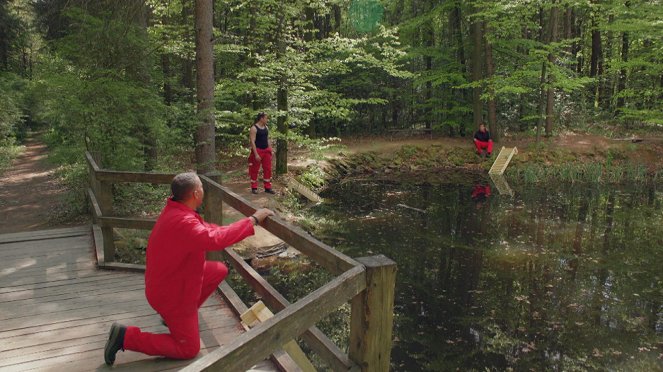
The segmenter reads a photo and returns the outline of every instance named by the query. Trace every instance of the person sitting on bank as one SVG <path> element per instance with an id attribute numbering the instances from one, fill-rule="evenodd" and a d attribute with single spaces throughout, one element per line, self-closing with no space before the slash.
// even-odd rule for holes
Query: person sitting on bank
<path id="1" fill-rule="evenodd" d="M 484 148 L 488 154 L 485 156 L 490 157 L 493 149 L 493 142 L 490 133 L 486 128 L 485 124 L 481 123 L 478 130 L 474 133 L 474 143 L 476 147 L 477 153 L 479 156 L 483 156 Z"/>
<path id="2" fill-rule="evenodd" d="M 145 293 L 148 303 L 159 313 L 169 330 L 168 334 L 156 334 L 145 332 L 137 327 L 112 324 L 104 352 L 105 364 L 112 365 L 115 361 L 118 350 L 129 350 L 155 356 L 162 356 L 175 359 L 192 359 L 199 353 L 200 345 L 198 310 L 228 274 L 228 269 L 222 262 L 205 260 L 206 251 L 222 250 L 254 234 L 254 227 L 275 213 L 268 209 L 259 209 L 253 215 L 226 226 L 220 226 L 205 222 L 195 210 L 203 204 L 204 192 L 201 181 L 195 173 L 184 173 L 176 175 L 171 184 L 172 195 L 158 218 L 149 238 L 146 252 Z"/>

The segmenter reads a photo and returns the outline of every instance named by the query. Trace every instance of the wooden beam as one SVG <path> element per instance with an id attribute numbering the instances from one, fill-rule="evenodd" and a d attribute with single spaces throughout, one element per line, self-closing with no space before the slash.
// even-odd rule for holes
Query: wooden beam
<path id="1" fill-rule="evenodd" d="M 138 218 L 111 217 L 101 216 L 99 219 L 101 225 L 108 227 L 123 228 L 145 230 L 151 230 L 154 226 L 156 222 L 156 219 Z"/>
<path id="2" fill-rule="evenodd" d="M 85 157 L 88 164 L 92 169 L 94 172 L 98 172 L 100 169 L 100 168 L 97 163 L 94 159 L 92 155 L 87 151 L 85 153 Z"/>
<path id="3" fill-rule="evenodd" d="M 242 313 L 246 312 L 248 308 L 234 290 L 228 285 L 226 281 L 224 281 L 218 286 L 217 291 L 230 306 L 230 309 L 239 317 Z M 282 350 L 277 350 L 271 355 L 270 359 L 277 365 L 280 370 L 286 372 L 293 371 L 300 371 L 299 367 L 289 355 Z M 245 330 L 249 330 L 248 326 Z"/>
<path id="4" fill-rule="evenodd" d="M 290 302 L 274 288 L 236 253 L 232 248 L 228 248 L 223 251 L 230 262 L 237 271 L 262 299 L 268 306 L 277 311 L 281 311 L 289 306 Z M 358 367 L 342 350 L 321 331 L 314 325 L 301 335 L 302 338 L 313 351 L 317 354 L 335 371 L 346 371 Z"/>
<path id="5" fill-rule="evenodd" d="M 94 193 L 92 189 L 93 188 L 88 188 L 87 192 L 92 206 L 93 216 L 93 223 L 97 223 L 98 220 L 102 215 L 101 209 Z"/>
<path id="6" fill-rule="evenodd" d="M 92 228 L 93 242 L 95 250 L 95 254 L 97 261 L 97 265 L 102 268 L 105 264 L 104 254 L 103 247 L 103 237 L 101 227 L 93 223 Z"/>
<path id="7" fill-rule="evenodd" d="M 119 171 L 105 170 L 106 169 L 96 171 L 96 176 L 99 181 L 104 181 L 114 183 L 143 183 L 166 184 L 170 184 L 176 174 L 162 173 L 131 172 L 127 171 Z"/>
<path id="8" fill-rule="evenodd" d="M 288 244 L 310 257 L 316 262 L 334 274 L 339 274 L 359 265 L 355 260 L 341 253 L 329 246 L 315 239 L 303 230 L 284 221 L 275 216 L 266 218 L 261 224 L 262 227 Z M 223 201 L 238 211 L 246 216 L 253 214 L 257 209 L 252 203 L 229 189 L 220 185 L 206 176 L 200 176 L 212 187 L 218 188 L 221 192 Z"/>
<path id="9" fill-rule="evenodd" d="M 214 351 L 190 364 L 183 371 L 219 370 L 236 371 L 246 370 L 258 360 L 262 360 L 286 342 L 297 337 L 314 324 L 347 301 L 365 288 L 365 267 L 357 266 L 340 275 L 329 283 L 293 304 L 266 321 L 238 337 L 231 343 Z"/>
<path id="10" fill-rule="evenodd" d="M 362 371 L 388 371 L 390 367 L 390 357 L 392 345 L 393 311 L 396 271 L 396 263 L 383 255 L 368 257 L 356 259 L 366 267 L 366 289 L 353 298 L 351 311 L 349 356 L 352 360 L 360 366 Z"/>
<path id="11" fill-rule="evenodd" d="M 263 301 L 259 301 L 246 311 L 240 315 L 243 324 L 245 324 L 248 328 L 252 328 L 261 323 L 273 317 L 275 315 L 264 305 Z M 290 340 L 283 345 L 283 349 L 292 358 L 302 371 L 307 372 L 316 372 L 316 369 L 296 342 L 295 340 Z"/>
<path id="12" fill-rule="evenodd" d="M 109 262 L 111 263 L 106 263 L 99 268 L 110 270 L 126 271 L 133 272 L 139 272 L 141 273 L 145 271 L 145 265 L 136 264 L 132 264 L 116 262 Z"/>

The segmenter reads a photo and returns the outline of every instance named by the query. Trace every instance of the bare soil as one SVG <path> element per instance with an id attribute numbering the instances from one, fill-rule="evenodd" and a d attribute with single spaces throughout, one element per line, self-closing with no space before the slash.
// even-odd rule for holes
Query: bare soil
<path id="1" fill-rule="evenodd" d="M 72 223 L 54 221 L 52 217 L 57 210 L 62 207 L 63 200 L 66 190 L 59 182 L 55 174 L 56 166 L 48 163 L 47 159 L 48 155 L 46 146 L 38 139 L 38 135 L 34 134 L 27 141 L 23 153 L 14 161 L 12 165 L 0 178 L 0 233 L 6 233 L 28 231 L 72 225 Z"/>

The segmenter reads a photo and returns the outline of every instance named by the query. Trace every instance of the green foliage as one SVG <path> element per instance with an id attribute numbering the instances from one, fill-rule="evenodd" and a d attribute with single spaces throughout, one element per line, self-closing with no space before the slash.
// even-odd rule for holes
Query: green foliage
<path id="1" fill-rule="evenodd" d="M 22 107 L 24 98 L 25 82 L 19 77 L 13 74 L 0 72 L 0 94 L 3 98 L 0 101 L 0 147 L 8 147 L 14 145 L 15 140 L 24 136 L 26 129 Z"/>

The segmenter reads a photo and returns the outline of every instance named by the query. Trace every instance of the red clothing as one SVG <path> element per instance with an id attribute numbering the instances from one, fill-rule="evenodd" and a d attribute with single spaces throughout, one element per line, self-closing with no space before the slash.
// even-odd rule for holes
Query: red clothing
<path id="1" fill-rule="evenodd" d="M 474 141 L 476 148 L 477 152 L 479 155 L 481 154 L 483 149 L 486 149 L 488 154 L 492 154 L 493 148 L 493 142 L 492 140 L 486 141 L 488 142 L 480 141 L 475 139 Z"/>
<path id="2" fill-rule="evenodd" d="M 257 151 L 261 158 L 261 162 L 256 160 L 253 151 L 251 151 L 248 159 L 249 167 L 249 174 L 251 182 L 251 188 L 255 190 L 258 186 L 258 175 L 261 165 L 263 169 L 264 189 L 271 189 L 272 161 L 272 149 L 270 148 L 260 149 L 262 148 L 257 148 Z"/>
<path id="3" fill-rule="evenodd" d="M 225 227 L 204 222 L 202 218 L 195 211 L 183 204 L 169 199 L 166 206 L 161 213 L 152 231 L 148 242 L 146 256 L 145 291 L 148 302 L 158 311 L 166 311 L 176 309 L 186 305 L 195 306 L 198 301 L 202 284 L 203 272 L 206 251 L 221 250 L 254 234 L 253 224 L 250 218 L 246 218 Z"/>
<path id="4" fill-rule="evenodd" d="M 142 332 L 136 327 L 127 327 L 123 348 L 149 354 L 181 359 L 191 358 L 199 352 L 198 309 L 226 276 L 228 271 L 223 263 L 205 260 L 206 251 L 221 250 L 255 233 L 251 218 L 246 218 L 224 227 L 204 222 L 196 212 L 182 203 L 168 200 L 155 225 L 149 238 L 147 250 L 145 280 L 146 286 L 145 291 L 148 302 L 166 321 L 171 333 L 160 335 Z"/>

